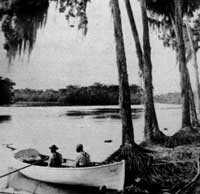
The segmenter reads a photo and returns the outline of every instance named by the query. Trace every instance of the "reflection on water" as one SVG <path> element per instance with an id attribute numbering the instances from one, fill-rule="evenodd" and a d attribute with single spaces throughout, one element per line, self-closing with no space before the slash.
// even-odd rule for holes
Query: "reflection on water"
<path id="1" fill-rule="evenodd" d="M 66 116 L 77 117 L 89 116 L 93 116 L 93 118 L 100 119 L 104 119 L 109 118 L 114 119 L 118 119 L 122 118 L 120 116 L 119 108 L 98 108 L 100 109 L 84 110 L 78 110 L 68 111 L 66 114 Z M 141 108 L 133 108 L 132 111 L 132 118 L 135 119 L 139 118 L 141 115 L 137 113 L 139 113 L 143 112 L 143 109 Z"/>
<path id="2" fill-rule="evenodd" d="M 7 122 L 5 121 L 10 121 L 11 120 L 11 116 L 9 115 L 0 115 L 0 123 Z"/>
<path id="3" fill-rule="evenodd" d="M 9 60 L 10 63 L 12 59 L 14 59 L 17 54 L 19 55 L 23 52 L 27 51 L 29 55 L 30 55 L 35 43 L 37 35 L 37 30 L 45 26 L 47 18 L 48 1 L 47 0 L 43 0 L 41 5 L 39 6 L 37 2 L 31 1 L 23 1 L 22 3 L 18 3 L 21 1 L 16 1 L 15 0 L 13 4 L 7 4 L 3 1 L 0 2 L 0 7 L 2 7 L 2 9 L 0 9 L 1 20 L 1 24 L 2 24 L 1 28 L 4 34 L 5 38 L 4 48 L 7 52 L 7 56 Z M 23 7 L 22 5 L 23 2 Z"/>

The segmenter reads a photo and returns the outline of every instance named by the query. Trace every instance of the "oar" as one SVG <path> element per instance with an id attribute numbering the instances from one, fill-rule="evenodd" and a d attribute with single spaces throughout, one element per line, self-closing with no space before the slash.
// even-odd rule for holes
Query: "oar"
<path id="1" fill-rule="evenodd" d="M 19 172 L 19 171 L 29 167 L 43 161 L 47 160 L 49 157 L 45 157 L 45 158 L 40 160 L 28 165 L 21 168 L 17 169 L 13 171 L 0 176 L 0 179 L 14 173 Z"/>
<path id="2" fill-rule="evenodd" d="M 75 160 L 66 158 L 63 158 L 63 163 L 64 163 L 68 161 L 75 162 Z"/>

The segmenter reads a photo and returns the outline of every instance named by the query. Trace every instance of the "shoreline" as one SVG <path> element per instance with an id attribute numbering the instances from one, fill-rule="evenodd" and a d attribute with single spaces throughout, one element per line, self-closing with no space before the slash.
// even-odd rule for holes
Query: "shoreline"
<path id="1" fill-rule="evenodd" d="M 4 105 L 0 105 L 3 107 L 21 107 L 40 106 L 44 107 L 49 106 L 70 106 L 68 107 L 76 106 L 74 107 L 83 106 L 92 106 L 90 107 L 95 106 L 118 106 L 118 104 L 66 104 L 55 102 L 47 102 L 43 101 L 43 102 L 25 101 L 19 101 L 21 102 L 17 102 L 12 104 Z M 163 103 L 155 102 L 155 104 L 172 105 L 179 105 L 181 104 L 167 103 Z M 135 103 L 131 104 L 131 106 L 138 105 L 145 105 L 142 103 Z"/>
<path id="2" fill-rule="evenodd" d="M 13 104 L 9 105 L 6 106 L 17 107 L 22 107 L 37 106 L 44 106 L 42 107 L 49 106 L 70 106 L 68 107 L 75 106 L 118 106 L 118 104 L 66 104 L 55 102 L 32 102 L 34 101 L 27 102 L 23 101 L 25 102 L 17 102 Z M 142 105 L 144 104 L 139 104 L 135 103 L 137 104 L 130 104 L 133 105 Z"/>

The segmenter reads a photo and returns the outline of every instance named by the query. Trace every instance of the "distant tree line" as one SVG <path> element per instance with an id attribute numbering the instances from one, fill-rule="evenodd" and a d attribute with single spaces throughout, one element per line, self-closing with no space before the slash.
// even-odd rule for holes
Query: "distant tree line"
<path id="1" fill-rule="evenodd" d="M 32 105 L 36 104 L 45 105 L 118 105 L 119 91 L 118 93 L 119 87 L 116 85 L 104 85 L 97 82 L 90 86 L 82 86 L 70 85 L 65 88 L 57 90 L 49 89 L 45 90 L 23 89 L 12 89 L 15 84 L 11 79 L 5 78 L 0 77 L 0 105 L 15 103 L 19 104 Z M 181 104 L 181 96 L 179 92 L 170 93 L 153 96 L 156 103 L 160 103 L 175 104 Z M 143 103 L 144 97 L 142 88 L 136 85 L 130 85 L 131 104 L 139 104 Z"/>
<path id="2" fill-rule="evenodd" d="M 177 92 L 173 92 L 175 93 L 170 93 L 158 95 L 154 95 L 156 96 L 154 98 L 155 102 L 160 103 L 175 104 L 181 104 L 181 94 Z"/>
<path id="3" fill-rule="evenodd" d="M 119 87 L 116 85 L 104 85 L 100 83 L 94 83 L 93 85 L 89 86 L 82 86 L 70 85 L 63 89 L 56 90 L 50 89 L 44 90 L 22 89 L 16 89 L 14 90 L 15 98 L 15 102 L 17 103 L 24 102 L 29 102 L 42 103 L 40 102 L 51 104 L 49 103 L 60 105 L 116 105 L 118 104 L 119 92 Z M 131 95 L 131 103 L 134 104 L 140 104 L 143 100 L 143 91 L 139 86 L 135 85 L 131 85 L 130 87 Z"/>

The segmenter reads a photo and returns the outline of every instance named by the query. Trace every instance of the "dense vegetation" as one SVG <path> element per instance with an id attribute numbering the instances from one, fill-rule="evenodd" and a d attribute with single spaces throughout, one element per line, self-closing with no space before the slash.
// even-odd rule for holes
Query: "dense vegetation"
<path id="1" fill-rule="evenodd" d="M 159 103 L 174 104 L 181 104 L 181 97 L 180 93 L 176 92 L 172 93 L 169 93 L 165 94 L 155 95 L 154 99 L 155 101 L 155 102 Z"/>
<path id="2" fill-rule="evenodd" d="M 13 101 L 14 97 L 13 90 L 13 86 L 16 84 L 10 80 L 11 79 L 5 78 L 0 77 L 0 105 L 10 104 Z"/>
<path id="3" fill-rule="evenodd" d="M 22 89 L 17 89 L 14 91 L 15 95 L 15 101 L 16 103 L 25 102 L 36 102 L 41 103 L 41 102 L 49 104 L 66 105 L 117 105 L 118 103 L 119 93 L 118 91 L 119 89 L 117 85 L 104 85 L 99 83 L 95 83 L 94 85 L 82 87 L 80 86 L 67 86 L 66 88 L 58 90 L 48 89 L 49 90 L 44 90 Z M 139 86 L 135 85 L 131 85 L 130 89 L 131 93 L 131 103 L 134 104 L 140 104 L 142 100 L 142 90 Z"/>

